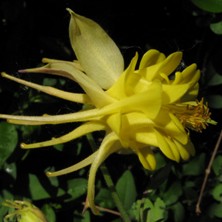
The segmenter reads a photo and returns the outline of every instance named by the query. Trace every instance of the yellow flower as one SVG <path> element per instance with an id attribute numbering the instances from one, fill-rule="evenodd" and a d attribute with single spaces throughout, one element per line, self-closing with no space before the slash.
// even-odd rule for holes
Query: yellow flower
<path id="1" fill-rule="evenodd" d="M 4 217 L 4 222 L 11 221 L 11 219 L 15 220 L 19 222 L 47 222 L 47 221 L 44 215 L 40 210 L 40 209 L 35 206 L 29 202 L 27 201 L 23 201 L 15 200 L 13 201 L 9 200 L 5 200 L 2 204 L 5 206 L 16 209 L 14 211 L 8 214 Z"/>
<path id="2" fill-rule="evenodd" d="M 201 74 L 194 63 L 181 71 L 177 70 L 182 58 L 182 52 L 175 52 L 166 57 L 163 53 L 153 49 L 147 51 L 143 56 L 139 64 L 137 52 L 125 71 L 122 55 L 115 43 L 98 24 L 91 20 L 79 15 L 68 9 L 71 15 L 69 30 L 71 44 L 77 58 L 77 61 L 64 61 L 52 59 L 42 59 L 46 66 L 19 71 L 23 73 L 42 73 L 56 75 L 71 79 L 80 85 L 85 93 L 71 93 L 48 86 L 43 86 L 33 83 L 2 73 L 2 76 L 17 82 L 57 97 L 71 101 L 86 104 L 88 108 L 75 113 L 57 115 L 29 116 L 18 116 L 2 114 L 0 118 L 4 118 L 9 122 L 16 124 L 31 125 L 58 124 L 78 122 L 84 123 L 69 133 L 58 138 L 32 144 L 21 144 L 22 148 L 27 149 L 44 147 L 67 142 L 92 132 L 102 130 L 106 132 L 105 136 L 99 148 L 87 158 L 74 165 L 56 172 L 48 172 L 47 176 L 57 176 L 73 172 L 91 164 L 89 176 L 87 199 L 86 205 L 97 215 L 98 211 L 94 204 L 94 186 L 97 169 L 108 156 L 115 152 L 131 151 L 135 153 L 144 167 L 149 170 L 155 170 L 156 164 L 154 150 L 160 149 L 165 156 L 174 161 L 185 160 L 195 153 L 188 131 L 190 129 L 198 131 L 205 129 L 208 123 L 215 124 L 210 118 L 210 113 L 202 99 L 199 103 L 196 99 L 198 92 L 198 81 Z"/>

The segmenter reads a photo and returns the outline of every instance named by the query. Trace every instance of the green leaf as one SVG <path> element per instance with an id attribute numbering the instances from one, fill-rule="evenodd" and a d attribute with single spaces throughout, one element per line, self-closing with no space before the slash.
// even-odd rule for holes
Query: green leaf
<path id="1" fill-rule="evenodd" d="M 163 198 L 165 201 L 166 205 L 170 205 L 176 203 L 179 198 L 182 194 L 182 188 L 181 183 L 177 181 L 177 182 L 172 183 L 172 184 L 169 188 L 168 190 L 163 193 Z"/>
<path id="2" fill-rule="evenodd" d="M 156 201 L 155 201 L 153 206 L 149 212 L 148 211 L 147 220 L 145 221 L 150 222 L 159 221 L 163 221 L 164 218 L 165 220 L 166 214 L 166 207 L 164 201 L 159 198 L 157 198 Z"/>
<path id="3" fill-rule="evenodd" d="M 2 166 L 8 158 L 12 153 L 16 147 L 18 142 L 18 135 L 16 129 L 17 128 L 13 125 L 5 122 L 1 122 L 3 123 L 0 123 L 0 151 L 1 155 L 0 156 L 0 169 Z"/>
<path id="4" fill-rule="evenodd" d="M 202 153 L 201 154 L 195 157 L 189 162 L 183 165 L 182 168 L 183 174 L 189 176 L 196 176 L 201 174 L 202 173 L 203 173 L 205 166 L 205 155 L 206 154 Z"/>
<path id="5" fill-rule="evenodd" d="M 210 29 L 216 34 L 221 35 L 222 33 L 222 21 L 215 23 L 211 23 L 210 25 Z"/>
<path id="6" fill-rule="evenodd" d="M 150 179 L 150 183 L 149 185 L 151 189 L 155 189 L 159 187 L 163 182 L 167 180 L 168 177 L 170 172 L 171 172 L 171 165 L 170 164 L 163 167 L 156 171 Z"/>
<path id="7" fill-rule="evenodd" d="M 111 209 L 115 207 L 114 200 L 113 202 L 112 196 L 110 190 L 103 188 L 101 188 L 97 194 L 95 198 L 95 202 L 98 203 L 99 206 L 106 208 Z"/>
<path id="8" fill-rule="evenodd" d="M 205 11 L 213 13 L 218 13 L 222 12 L 222 0 L 191 0 L 193 4 L 197 6 L 199 8 Z"/>
<path id="9" fill-rule="evenodd" d="M 220 176 L 222 173 L 222 155 L 218 155 L 214 160 L 212 165 L 212 169 L 214 173 L 216 176 Z"/>
<path id="10" fill-rule="evenodd" d="M 206 96 L 206 100 L 208 101 L 209 107 L 216 109 L 221 109 L 222 107 L 222 95 L 218 95 L 220 94 L 216 95 L 212 95 Z"/>
<path id="11" fill-rule="evenodd" d="M 183 205 L 179 202 L 175 203 L 174 205 L 172 205 L 170 209 L 173 211 L 174 217 L 174 222 L 179 222 L 184 221 L 185 214 L 185 210 Z"/>
<path id="12" fill-rule="evenodd" d="M 87 189 L 87 179 L 83 178 L 76 178 L 74 179 L 68 180 L 67 184 L 68 188 L 68 189 L 67 193 L 71 195 L 73 199 L 77 199 L 78 198 L 84 194 L 86 193 Z"/>
<path id="13" fill-rule="evenodd" d="M 165 220 L 167 216 L 166 206 L 163 200 L 158 197 L 157 197 L 154 203 L 152 203 L 150 199 L 146 198 L 144 198 L 133 203 L 132 207 L 129 212 L 131 217 L 136 221 L 139 222 L 150 222 L 165 221 Z"/>
<path id="14" fill-rule="evenodd" d="M 214 203 L 216 204 L 212 204 L 209 208 L 208 212 L 207 212 L 210 217 L 213 218 L 215 217 L 222 218 L 222 203 Z"/>
<path id="15" fill-rule="evenodd" d="M 211 73 L 211 78 L 210 78 L 208 82 L 207 80 L 207 86 L 214 86 L 221 85 L 222 83 L 222 75 L 216 72 L 214 68 L 214 70 L 211 70 L 215 72 Z"/>
<path id="16" fill-rule="evenodd" d="M 205 74 L 202 78 L 201 81 L 202 79 L 202 83 L 205 87 L 221 85 L 222 83 L 222 75 L 216 70 L 215 66 L 211 60 L 207 65 L 206 69 Z"/>
<path id="17" fill-rule="evenodd" d="M 43 85 L 50 86 L 55 86 L 57 82 L 57 79 L 53 78 L 44 78 L 43 81 Z"/>
<path id="18" fill-rule="evenodd" d="M 7 207 L 1 204 L 6 200 L 13 200 L 14 197 L 13 194 L 6 190 L 2 190 L 1 192 L 0 199 L 0 218 L 4 218 L 9 211 L 10 210 L 9 207 Z"/>
<path id="19" fill-rule="evenodd" d="M 56 222 L 56 216 L 55 212 L 52 207 L 48 204 L 45 204 L 41 209 L 45 216 L 48 222 Z"/>
<path id="20" fill-rule="evenodd" d="M 90 222 L 91 221 L 90 217 L 90 213 L 91 212 L 88 211 L 84 212 L 83 217 L 81 220 L 81 222 Z"/>
<path id="21" fill-rule="evenodd" d="M 116 186 L 116 190 L 118 194 L 121 201 L 122 201 L 123 205 L 124 206 L 126 210 L 130 209 L 130 208 L 136 199 L 137 193 L 134 178 L 132 174 L 129 170 L 126 170 L 122 175 L 117 182 Z"/>
<path id="22" fill-rule="evenodd" d="M 50 196 L 48 193 L 41 184 L 37 176 L 33 174 L 29 174 L 29 188 L 31 196 L 31 199 L 34 200 L 39 200 L 47 198 L 51 197 Z"/>
<path id="23" fill-rule="evenodd" d="M 212 189 L 210 193 L 211 193 L 214 199 L 220 202 L 222 202 L 222 184 L 219 184 L 217 185 Z"/>

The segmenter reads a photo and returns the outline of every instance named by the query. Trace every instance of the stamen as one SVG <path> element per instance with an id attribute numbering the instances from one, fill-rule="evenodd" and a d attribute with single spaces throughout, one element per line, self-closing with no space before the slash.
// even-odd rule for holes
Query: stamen
<path id="1" fill-rule="evenodd" d="M 175 116 L 177 117 L 186 129 L 190 129 L 195 131 L 198 132 L 203 132 L 201 131 L 207 128 L 208 124 L 211 124 L 216 125 L 216 122 L 214 121 L 210 118 L 211 114 L 208 107 L 208 104 L 204 104 L 204 102 L 203 97 L 200 101 L 196 101 L 196 105 L 192 105 L 188 104 L 185 106 L 179 106 L 179 105 L 173 108 Z"/>

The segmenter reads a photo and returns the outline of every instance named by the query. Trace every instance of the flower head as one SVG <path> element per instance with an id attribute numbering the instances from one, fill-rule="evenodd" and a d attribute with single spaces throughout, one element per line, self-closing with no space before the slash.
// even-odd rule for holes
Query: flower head
<path id="1" fill-rule="evenodd" d="M 4 217 L 4 221 L 6 222 L 12 219 L 16 219 L 16 221 L 21 222 L 47 222 L 47 221 L 44 215 L 40 210 L 39 208 L 27 201 L 14 200 L 14 201 L 9 200 L 5 200 L 3 203 L 3 205 L 15 209 L 14 211 L 8 214 Z"/>
<path id="2" fill-rule="evenodd" d="M 166 57 L 163 53 L 153 49 L 147 51 L 138 64 L 138 53 L 133 58 L 128 66 L 124 71 L 124 64 L 122 55 L 115 43 L 98 24 L 91 20 L 79 15 L 68 9 L 71 15 L 69 30 L 71 44 L 77 58 L 75 61 L 64 61 L 52 59 L 43 59 L 44 67 L 20 70 L 21 73 L 42 73 L 56 75 L 68 78 L 79 84 L 83 90 L 83 94 L 68 92 L 47 86 L 43 86 L 33 83 L 2 73 L 2 76 L 25 85 L 57 97 L 71 101 L 90 105 L 88 109 L 74 113 L 49 116 L 51 115 L 35 116 L 18 116 L 2 114 L 0 118 L 6 118 L 10 123 L 29 125 L 60 124 L 74 122 L 83 122 L 80 126 L 69 133 L 58 138 L 32 144 L 21 144 L 22 148 L 27 149 L 38 148 L 67 142 L 92 132 L 102 130 L 106 132 L 105 136 L 100 146 L 95 152 L 85 159 L 70 167 L 56 172 L 48 172 L 47 176 L 58 176 L 78 170 L 90 164 L 87 203 L 94 213 L 99 213 L 94 204 L 94 185 L 97 169 L 106 158 L 113 153 L 124 150 L 129 150 L 135 153 L 144 167 L 149 170 L 154 170 L 156 165 L 154 150 L 161 150 L 164 155 L 175 161 L 186 160 L 196 152 L 189 137 L 188 128 L 200 132 L 205 129 L 208 123 L 215 124 L 210 118 L 210 113 L 203 101 L 196 101 L 198 90 L 198 81 L 201 74 L 194 63 L 181 71 L 176 71 L 182 59 L 182 52 L 175 52 Z"/>

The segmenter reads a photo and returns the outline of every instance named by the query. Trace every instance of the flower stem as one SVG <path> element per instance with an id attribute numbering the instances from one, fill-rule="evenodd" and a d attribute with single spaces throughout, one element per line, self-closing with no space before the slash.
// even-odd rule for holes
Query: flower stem
<path id="1" fill-rule="evenodd" d="M 123 221 L 125 222 L 129 222 L 131 221 L 128 214 L 127 213 L 123 205 L 115 188 L 115 186 L 108 170 L 108 169 L 104 163 L 100 166 L 100 169 L 104 178 L 105 182 L 106 182 L 107 186 L 111 192 L 112 197 L 114 202 L 120 213 Z M 92 135 L 93 134 L 87 134 L 87 139 L 93 151 L 95 151 L 97 146 Z"/>

